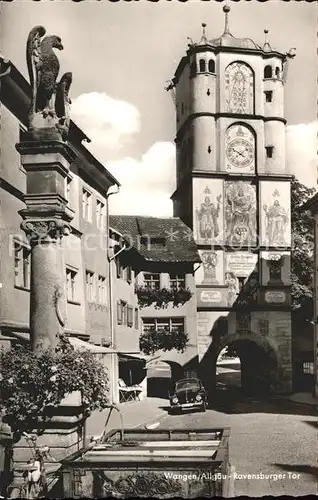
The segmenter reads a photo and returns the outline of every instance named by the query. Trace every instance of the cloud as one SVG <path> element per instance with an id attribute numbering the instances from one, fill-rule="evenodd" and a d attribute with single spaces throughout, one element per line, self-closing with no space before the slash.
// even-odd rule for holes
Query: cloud
<path id="1" fill-rule="evenodd" d="M 119 181 L 122 185 L 119 194 L 110 197 L 110 209 L 112 214 L 127 214 L 168 216 L 172 215 L 172 204 L 170 197 L 175 189 L 175 144 L 168 142 L 155 142 L 142 156 L 139 160 L 128 156 L 118 160 L 110 160 L 112 154 L 118 156 L 118 152 L 126 144 L 135 139 L 141 128 L 139 111 L 130 103 L 114 99 L 104 93 L 93 92 L 82 94 L 72 101 L 72 120 L 83 129 L 92 142 L 85 145 L 95 156 Z"/>
<path id="2" fill-rule="evenodd" d="M 107 167 L 110 171 L 120 182 L 121 186 L 119 194 L 110 197 L 110 213 L 115 214 L 140 215 L 163 216 L 172 216 L 172 202 L 169 198 L 175 189 L 175 158 L 176 154 L 175 145 L 169 142 L 155 142 L 139 160 L 129 157 L 127 157 L 121 160 L 108 162 Z"/>
<path id="3" fill-rule="evenodd" d="M 73 100 L 71 110 L 72 111 L 71 118 L 77 125 L 83 129 L 92 142 L 88 148 L 98 156 L 104 155 L 106 149 L 114 151 L 119 150 L 123 145 L 132 140 L 140 131 L 140 115 L 138 110 L 130 103 L 112 98 L 105 93 L 92 92 L 82 94 Z"/>
<path id="4" fill-rule="evenodd" d="M 172 204 L 170 197 L 175 189 L 176 163 L 176 154 L 175 145 L 170 142 L 156 142 L 138 159 L 128 156 L 118 160 L 109 161 L 114 153 L 118 158 L 118 152 L 126 144 L 134 140 L 141 129 L 139 111 L 130 103 L 114 99 L 104 93 L 93 92 L 80 95 L 72 102 L 72 118 L 85 132 L 92 141 L 87 147 L 121 183 L 120 193 L 110 198 L 110 211 L 114 214 L 166 216 L 173 216 Z M 309 187 L 317 187 L 317 143 L 318 121 L 307 124 L 288 125 L 286 129 L 286 151 L 287 171 L 295 175 L 301 182 Z"/>
<path id="5" fill-rule="evenodd" d="M 317 188 L 317 145 L 318 123 L 317 121 L 307 124 L 290 125 L 286 127 L 286 151 L 287 171 L 295 175 L 301 183 L 309 187 L 313 187 Z"/>

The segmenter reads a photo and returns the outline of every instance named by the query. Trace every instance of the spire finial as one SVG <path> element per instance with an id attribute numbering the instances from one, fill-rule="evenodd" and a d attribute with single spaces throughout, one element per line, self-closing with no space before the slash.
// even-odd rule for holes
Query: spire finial
<path id="1" fill-rule="evenodd" d="M 268 36 L 267 36 L 269 32 L 267 29 L 264 29 L 265 39 L 264 43 L 263 50 L 266 51 L 270 52 L 272 49 L 270 44 L 268 40 Z"/>
<path id="2" fill-rule="evenodd" d="M 205 44 L 207 43 L 206 30 L 206 26 L 208 26 L 204 23 L 202 23 L 202 34 L 201 38 L 200 43 L 205 43 Z"/>
<path id="3" fill-rule="evenodd" d="M 231 10 L 229 4 L 228 6 L 227 4 L 223 6 L 223 11 L 225 14 L 225 21 L 224 34 L 230 34 L 229 27 L 229 22 L 228 15 L 230 11 Z"/>

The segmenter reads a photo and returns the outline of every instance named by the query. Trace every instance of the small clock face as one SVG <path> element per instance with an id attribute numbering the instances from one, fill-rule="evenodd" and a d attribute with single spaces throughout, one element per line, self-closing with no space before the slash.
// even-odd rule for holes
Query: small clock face
<path id="1" fill-rule="evenodd" d="M 227 146 L 226 152 L 228 160 L 233 166 L 238 167 L 248 167 L 253 161 L 254 154 L 254 150 L 252 144 L 248 141 L 244 139 L 240 138 L 236 138 L 230 142 Z"/>

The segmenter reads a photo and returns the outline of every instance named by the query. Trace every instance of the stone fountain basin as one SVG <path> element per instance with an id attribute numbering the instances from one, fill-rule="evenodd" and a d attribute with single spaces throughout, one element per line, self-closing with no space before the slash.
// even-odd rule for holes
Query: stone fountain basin
<path id="1" fill-rule="evenodd" d="M 109 496 L 119 498 L 144 497 L 171 498 L 178 497 L 187 498 L 226 496 L 227 471 L 229 470 L 229 428 L 201 429 L 196 431 L 180 430 L 114 430 L 102 436 L 99 442 L 75 453 L 62 462 L 64 487 L 63 496 L 75 498 L 104 498 Z M 176 473 L 176 477 L 167 477 L 166 472 Z M 214 480 L 210 478 L 217 474 L 222 474 Z"/>

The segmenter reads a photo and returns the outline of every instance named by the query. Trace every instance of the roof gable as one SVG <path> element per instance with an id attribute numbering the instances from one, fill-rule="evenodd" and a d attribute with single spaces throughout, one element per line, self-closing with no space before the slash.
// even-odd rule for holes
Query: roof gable
<path id="1" fill-rule="evenodd" d="M 147 261 L 160 262 L 200 262 L 201 260 L 190 228 L 183 223 L 179 218 L 173 217 L 165 218 L 140 216 L 110 215 L 110 227 L 121 233 L 124 238 L 135 247 L 138 251 Z"/>

